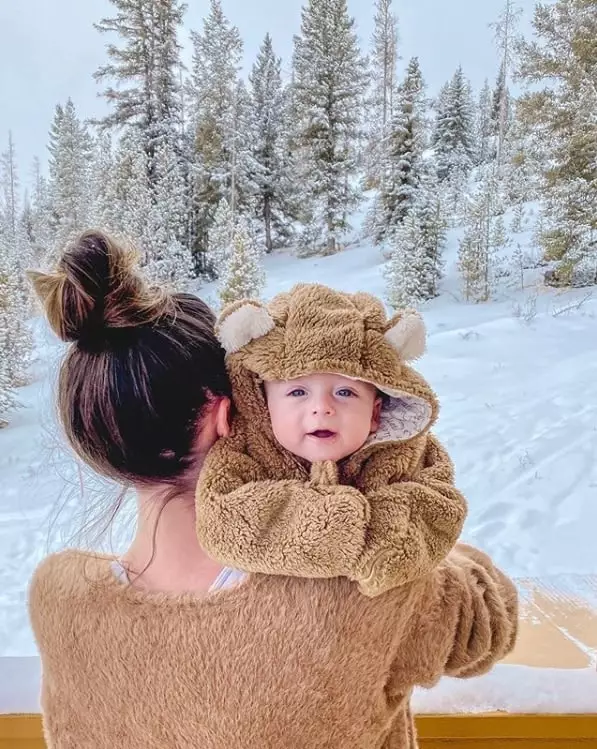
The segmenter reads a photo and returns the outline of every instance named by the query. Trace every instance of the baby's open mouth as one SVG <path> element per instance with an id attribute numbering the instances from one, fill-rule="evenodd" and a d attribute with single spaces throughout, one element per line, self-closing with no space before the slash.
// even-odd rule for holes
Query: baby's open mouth
<path id="1" fill-rule="evenodd" d="M 333 437 L 337 434 L 335 432 L 328 430 L 316 430 L 308 434 L 311 436 L 322 439 L 328 439 Z"/>

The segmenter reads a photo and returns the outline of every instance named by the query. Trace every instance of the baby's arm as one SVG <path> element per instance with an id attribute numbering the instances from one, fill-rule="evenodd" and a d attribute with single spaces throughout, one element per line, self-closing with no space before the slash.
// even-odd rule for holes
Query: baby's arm
<path id="1" fill-rule="evenodd" d="M 223 563 L 250 572 L 325 578 L 344 576 L 358 583 L 363 593 L 373 596 L 426 574 L 444 558 L 457 540 L 466 512 L 465 500 L 453 486 L 451 466 L 445 452 L 434 440 L 430 445 L 413 480 L 393 482 L 364 494 L 350 486 L 339 484 L 336 464 L 330 461 L 313 465 L 310 481 L 266 479 L 259 463 L 234 447 L 230 440 L 222 439 L 211 450 L 205 463 L 197 491 L 196 511 L 198 540 L 210 555 Z"/>
<path id="2" fill-rule="evenodd" d="M 369 520 L 369 504 L 361 493 L 350 486 L 295 480 L 269 480 L 259 463 L 237 448 L 230 439 L 221 439 L 211 450 L 204 464 L 196 495 L 196 521 L 199 541 L 211 556 L 224 564 L 250 572 L 324 578 L 349 575 L 357 566 L 364 549 Z"/>
<path id="3" fill-rule="evenodd" d="M 406 477 L 396 476 L 384 486 L 377 486 L 375 490 L 366 492 L 370 507 L 370 517 L 365 548 L 351 578 L 357 582 L 362 592 L 372 597 L 427 574 L 445 558 L 459 538 L 466 515 L 467 507 L 464 497 L 454 486 L 452 462 L 442 445 L 432 436 L 428 436 L 425 451 L 419 463 Z"/>

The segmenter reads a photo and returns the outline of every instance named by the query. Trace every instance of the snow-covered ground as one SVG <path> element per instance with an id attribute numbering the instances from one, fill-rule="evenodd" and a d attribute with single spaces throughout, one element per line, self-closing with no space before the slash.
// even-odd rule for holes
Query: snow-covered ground
<path id="1" fill-rule="evenodd" d="M 484 549 L 510 574 L 525 577 L 569 573 L 597 573 L 597 554 L 594 547 L 597 520 L 597 292 L 585 299 L 589 290 L 558 292 L 533 287 L 505 294 L 502 300 L 477 306 L 460 302 L 454 267 L 459 231 L 450 232 L 445 293 L 422 309 L 429 330 L 428 353 L 418 366 L 438 392 L 442 406 L 437 432 L 455 460 L 458 484 L 469 500 L 470 510 L 463 537 Z M 89 475 L 80 471 L 64 447 L 53 414 L 52 395 L 61 347 L 38 319 L 34 323 L 37 344 L 32 383 L 18 394 L 23 407 L 10 416 L 11 426 L 0 431 L 0 656 L 27 656 L 36 654 L 26 615 L 26 584 L 37 562 L 50 551 L 82 541 L 79 533 L 87 509 L 97 500 L 110 499 L 115 490 L 95 484 Z M 267 297 L 299 281 L 319 281 L 347 290 L 363 290 L 383 295 L 383 259 L 379 250 L 364 245 L 327 258 L 298 259 L 282 253 L 267 259 Z M 499 707 L 492 695 L 506 684 L 521 684 L 520 667 L 500 666 L 487 684 L 483 707 Z M 448 683 L 421 701 L 421 709 L 451 709 L 456 698 L 461 708 L 478 690 L 458 698 Z M 117 551 L 124 545 L 131 529 L 125 515 L 106 544 Z M 580 699 L 597 686 L 585 672 L 575 685 Z M 569 672 L 564 690 L 569 701 L 574 676 Z M 547 708 L 557 708 L 558 690 L 555 686 Z M 208 286 L 199 292 L 209 300 L 214 292 Z M 516 239 L 529 243 L 530 233 Z M 536 684 L 546 683 L 545 671 Z M 592 653 L 594 673 L 597 653 Z"/>

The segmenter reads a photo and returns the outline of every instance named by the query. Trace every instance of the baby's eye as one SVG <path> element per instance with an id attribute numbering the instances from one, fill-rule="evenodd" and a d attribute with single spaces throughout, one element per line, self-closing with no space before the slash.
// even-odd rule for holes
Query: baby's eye
<path id="1" fill-rule="evenodd" d="M 291 397 L 300 397 L 306 394 L 306 391 L 302 388 L 296 388 L 292 390 L 287 394 Z"/>
<path id="2" fill-rule="evenodd" d="M 337 395 L 343 398 L 345 397 L 349 397 L 357 395 L 354 392 L 348 388 L 342 388 L 337 391 Z"/>

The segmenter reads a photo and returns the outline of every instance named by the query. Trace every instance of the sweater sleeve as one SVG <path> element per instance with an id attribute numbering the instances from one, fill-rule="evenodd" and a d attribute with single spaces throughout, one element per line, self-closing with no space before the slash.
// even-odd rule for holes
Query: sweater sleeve
<path id="1" fill-rule="evenodd" d="M 313 465 L 309 481 L 286 480 L 278 481 L 263 479 L 264 471 L 253 458 L 234 449 L 229 440 L 221 440 L 211 451 L 205 464 L 197 490 L 197 528 L 199 540 L 209 554 L 223 563 L 251 572 L 325 578 L 344 576 L 358 583 L 363 594 L 374 596 L 426 574 L 446 556 L 458 538 L 466 512 L 466 504 L 452 484 L 451 471 L 440 470 L 435 452 L 426 458 L 415 479 L 405 482 L 398 481 L 363 492 L 338 482 L 338 468 L 330 461 Z"/>
<path id="2" fill-rule="evenodd" d="M 420 594 L 416 596 L 412 615 L 405 628 L 406 635 L 397 640 L 397 653 L 391 670 L 399 681 L 407 675 L 408 680 L 424 687 L 431 687 L 444 675 L 461 678 L 478 676 L 487 672 L 513 649 L 518 631 L 518 595 L 514 583 L 494 565 L 486 554 L 468 545 L 458 544 L 444 562 L 424 581 L 420 582 Z"/>

